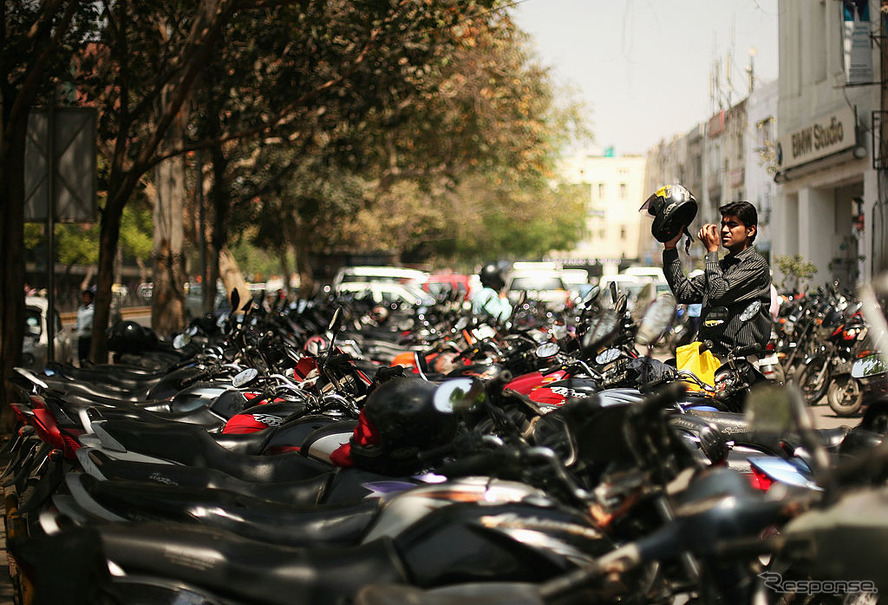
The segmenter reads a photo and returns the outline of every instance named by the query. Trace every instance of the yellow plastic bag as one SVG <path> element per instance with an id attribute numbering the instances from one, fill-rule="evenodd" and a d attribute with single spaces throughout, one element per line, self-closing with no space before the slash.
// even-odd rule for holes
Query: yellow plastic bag
<path id="1" fill-rule="evenodd" d="M 699 350 L 702 342 L 693 342 L 687 345 L 680 346 L 676 348 L 676 365 L 679 370 L 683 370 L 690 371 L 707 384 L 714 386 L 714 378 L 715 372 L 721 364 L 715 356 L 708 350 L 705 351 L 701 354 Z M 688 390 L 702 390 L 697 384 L 689 383 Z"/>

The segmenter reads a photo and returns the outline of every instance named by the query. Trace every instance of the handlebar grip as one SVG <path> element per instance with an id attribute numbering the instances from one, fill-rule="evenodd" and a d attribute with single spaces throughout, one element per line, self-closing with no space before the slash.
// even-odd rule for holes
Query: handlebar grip
<path id="1" fill-rule="evenodd" d="M 338 353 L 330 356 L 327 361 L 327 364 L 331 366 L 338 366 L 351 361 L 351 356 L 346 353 Z"/>
<path id="2" fill-rule="evenodd" d="M 759 353 L 762 351 L 762 347 L 757 345 L 747 345 L 745 346 L 741 346 L 735 347 L 732 351 L 733 357 L 745 357 L 745 356 Z"/>
<path id="3" fill-rule="evenodd" d="M 512 373 L 508 370 L 502 370 L 485 384 L 485 388 L 489 396 L 490 395 L 497 395 L 501 393 L 506 384 L 512 381 L 513 377 Z"/>
<path id="4" fill-rule="evenodd" d="M 476 475 L 488 475 L 503 467 L 510 462 L 518 462 L 520 458 L 520 451 L 508 448 L 504 448 L 488 453 L 474 455 L 444 464 L 439 468 L 438 473 L 448 477 L 456 477 Z"/>

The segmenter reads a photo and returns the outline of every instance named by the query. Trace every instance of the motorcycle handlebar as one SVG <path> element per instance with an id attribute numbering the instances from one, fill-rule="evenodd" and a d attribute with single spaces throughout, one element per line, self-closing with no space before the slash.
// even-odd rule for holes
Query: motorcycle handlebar
<path id="1" fill-rule="evenodd" d="M 504 386 L 513 380 L 513 374 L 508 370 L 504 370 L 500 372 L 486 383 L 485 388 L 488 396 L 499 395 L 502 393 Z"/>
<path id="2" fill-rule="evenodd" d="M 461 459 L 446 463 L 439 468 L 439 473 L 450 478 L 477 475 L 488 475 L 498 469 L 516 469 L 520 471 L 522 467 L 521 460 L 521 451 L 513 448 L 502 448 L 491 452 L 474 455 Z"/>

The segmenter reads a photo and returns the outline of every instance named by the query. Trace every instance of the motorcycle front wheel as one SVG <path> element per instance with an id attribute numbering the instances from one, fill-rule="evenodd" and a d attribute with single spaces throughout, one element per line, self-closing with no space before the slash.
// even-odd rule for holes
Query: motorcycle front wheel
<path id="1" fill-rule="evenodd" d="M 863 393 L 858 381 L 847 374 L 843 374 L 830 380 L 827 392 L 827 400 L 830 407 L 838 416 L 851 416 L 857 414 L 860 410 L 863 404 Z"/>
<path id="2" fill-rule="evenodd" d="M 799 367 L 795 375 L 795 381 L 801 390 L 810 405 L 816 405 L 823 397 L 827 392 L 830 382 L 829 359 L 825 357 L 809 365 L 804 365 Z"/>

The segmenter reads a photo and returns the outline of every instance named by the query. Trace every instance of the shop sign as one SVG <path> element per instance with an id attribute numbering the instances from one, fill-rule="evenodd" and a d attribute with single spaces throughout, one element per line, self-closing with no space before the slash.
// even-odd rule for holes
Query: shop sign
<path id="1" fill-rule="evenodd" d="M 856 113 L 854 108 L 846 107 L 833 113 L 818 119 L 800 128 L 780 136 L 777 147 L 777 161 L 780 169 L 784 170 L 804 164 L 856 146 Z"/>

